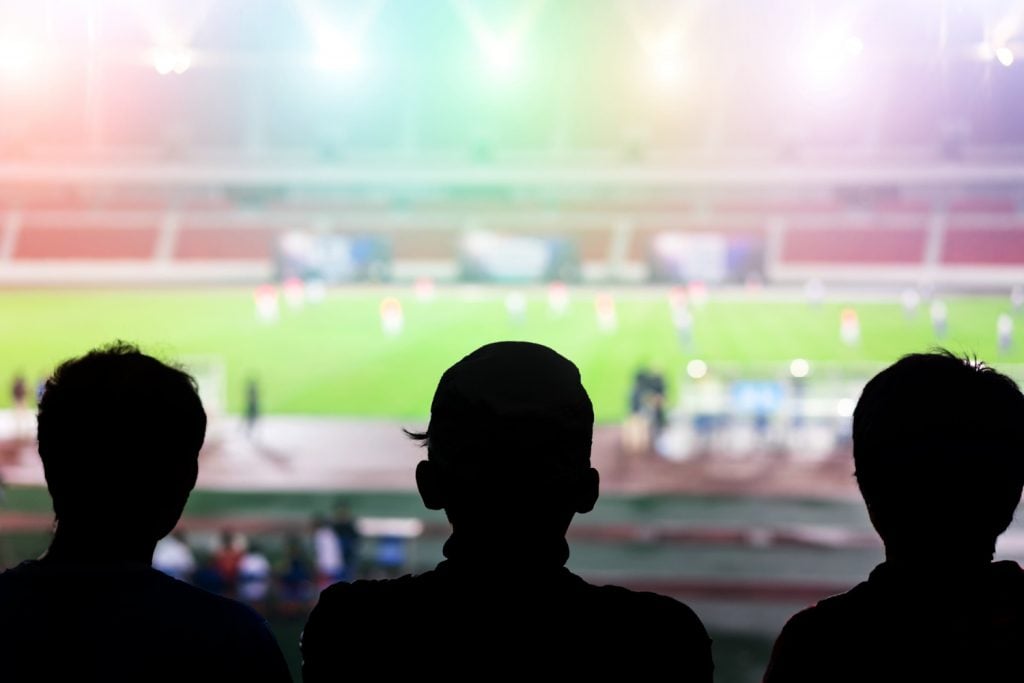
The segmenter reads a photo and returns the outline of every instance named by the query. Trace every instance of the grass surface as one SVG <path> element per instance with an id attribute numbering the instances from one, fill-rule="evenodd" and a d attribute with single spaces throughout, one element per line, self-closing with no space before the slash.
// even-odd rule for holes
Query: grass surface
<path id="1" fill-rule="evenodd" d="M 292 311 L 283 305 L 280 321 L 269 325 L 257 319 L 251 293 L 241 290 L 25 291 L 0 294 L 0 372 L 23 372 L 32 379 L 45 374 L 60 360 L 116 338 L 137 342 L 147 350 L 167 358 L 212 357 L 226 372 L 225 394 L 229 412 L 240 411 L 246 377 L 257 376 L 261 382 L 265 412 L 419 419 L 426 416 L 437 380 L 445 368 L 481 344 L 502 339 L 522 339 L 548 344 L 578 363 L 601 423 L 623 417 L 632 373 L 640 362 L 663 367 L 674 390 L 688 360 L 699 356 L 713 369 L 725 363 L 739 373 L 784 375 L 792 357 L 806 357 L 816 371 L 827 361 L 849 369 L 860 363 L 881 364 L 941 342 L 956 350 L 972 351 L 993 364 L 1024 362 L 1024 350 L 1019 346 L 1002 355 L 996 349 L 995 320 L 1010 304 L 1003 296 L 948 299 L 950 335 L 945 341 L 936 339 L 924 309 L 908 321 L 897 302 L 828 302 L 818 307 L 774 301 L 712 301 L 694 311 L 694 343 L 689 349 L 680 346 L 664 296 L 621 295 L 617 303 L 618 330 L 608 333 L 597 329 L 592 293 L 578 292 L 563 317 L 550 313 L 543 292 L 530 292 L 524 321 L 512 321 L 506 312 L 502 293 L 491 290 L 442 292 L 431 302 L 400 295 L 406 323 L 399 336 L 382 333 L 378 312 L 383 293 L 356 289 L 333 291 L 325 302 Z M 839 312 L 848 305 L 857 309 L 862 329 L 862 344 L 850 349 L 839 340 Z M 3 392 L 0 408 L 11 399 Z"/>

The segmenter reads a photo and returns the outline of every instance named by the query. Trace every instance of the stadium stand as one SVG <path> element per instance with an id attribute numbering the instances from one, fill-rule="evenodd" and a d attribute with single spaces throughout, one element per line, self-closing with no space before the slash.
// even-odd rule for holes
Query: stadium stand
<path id="1" fill-rule="evenodd" d="M 831 199 L 784 200 L 760 199 L 739 199 L 716 203 L 713 207 L 714 213 L 731 214 L 740 213 L 762 215 L 783 215 L 836 214 L 841 213 L 845 208 L 843 204 Z"/>
<path id="2" fill-rule="evenodd" d="M 13 258 L 17 260 L 48 260 L 52 259 L 71 260 L 145 260 L 153 257 L 157 236 L 157 226 L 155 221 L 145 221 L 123 226 L 92 225 L 69 227 L 48 220 L 26 219 L 22 225 L 14 245 Z"/>
<path id="3" fill-rule="evenodd" d="M 269 261 L 272 257 L 274 240 L 277 234 L 275 230 L 262 225 L 242 226 L 203 226 L 183 225 L 177 236 L 174 258 L 183 261 L 210 260 L 262 260 Z"/>
<path id="4" fill-rule="evenodd" d="M 258 211 L 221 194 L 158 198 L 143 194 L 29 194 L 21 204 L 4 203 L 8 211 L 0 212 L 0 259 L 24 269 L 51 261 L 93 268 L 93 281 L 102 274 L 99 267 L 120 262 L 137 269 L 160 263 L 151 278 L 206 281 L 217 276 L 214 266 L 230 262 L 244 268 L 231 281 L 267 277 L 273 261 L 275 240 L 287 230 L 323 230 L 351 237 L 378 236 L 388 244 L 395 266 L 394 277 L 452 277 L 463 234 L 474 227 L 523 236 L 561 238 L 575 244 L 585 278 L 646 281 L 654 236 L 669 231 L 708 232 L 765 238 L 768 279 L 791 282 L 814 276 L 822 268 L 844 268 L 848 276 L 883 273 L 902 280 L 924 267 L 937 267 L 936 275 L 964 282 L 979 274 L 972 266 L 1024 266 L 1024 223 L 1015 219 L 1016 203 L 1012 196 L 966 195 L 944 203 L 924 196 L 870 199 L 848 203 L 813 196 L 805 200 L 747 198 L 701 204 L 654 196 L 646 208 L 634 198 L 598 200 L 599 211 L 573 199 L 547 207 L 536 201 L 499 212 L 487 201 L 466 201 L 455 196 L 449 206 L 437 198 L 401 207 L 378 197 L 301 198 L 274 201 Z M 6 280 L 45 281 L 46 276 L 9 267 Z"/>
<path id="5" fill-rule="evenodd" d="M 923 227 L 894 229 L 878 228 L 861 228 L 847 227 L 842 229 L 830 228 L 799 227 L 788 229 L 784 234 L 781 253 L 781 262 L 797 264 L 916 264 L 922 261 L 926 239 L 926 231 Z"/>
<path id="6" fill-rule="evenodd" d="M 932 203 L 922 199 L 900 198 L 894 198 L 892 199 L 880 199 L 872 203 L 872 208 L 875 213 L 883 215 L 892 214 L 904 215 L 905 214 L 926 214 L 932 210 Z"/>
<path id="7" fill-rule="evenodd" d="M 952 265 L 1024 265 L 1024 224 L 1020 223 L 1004 227 L 983 227 L 979 228 L 951 227 L 946 231 L 941 258 L 942 263 Z"/>
<path id="8" fill-rule="evenodd" d="M 388 230 L 384 233 L 393 246 L 393 255 L 395 259 L 419 261 L 424 260 L 452 260 L 457 251 L 458 231 L 438 227 L 412 230 Z M 358 233 L 352 232 L 353 237 Z"/>
<path id="9" fill-rule="evenodd" d="M 951 213 L 999 214 L 1012 213 L 1017 210 L 1017 204 L 1014 199 L 1002 196 L 989 196 L 980 195 L 962 197 L 954 199 L 949 203 L 948 208 Z"/>

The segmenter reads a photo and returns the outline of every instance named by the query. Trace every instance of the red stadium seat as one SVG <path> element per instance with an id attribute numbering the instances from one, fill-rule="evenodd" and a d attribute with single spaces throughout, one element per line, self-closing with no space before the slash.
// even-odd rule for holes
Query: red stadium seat
<path id="1" fill-rule="evenodd" d="M 896 199 L 885 199 L 877 201 L 872 205 L 875 212 L 883 215 L 888 213 L 899 214 L 924 214 L 930 212 L 932 208 L 931 203 L 926 200 L 900 198 Z"/>
<path id="2" fill-rule="evenodd" d="M 751 200 L 736 200 L 717 203 L 712 207 L 712 211 L 722 213 L 775 214 L 794 214 L 798 215 L 809 214 L 834 213 L 842 212 L 845 208 L 841 203 L 827 198 L 825 199 L 790 200 L 755 199 Z"/>
<path id="3" fill-rule="evenodd" d="M 875 264 L 879 265 L 914 264 L 922 261 L 926 239 L 925 228 L 907 228 L 895 229 L 838 227 L 834 228 L 790 228 L 784 234 L 781 258 L 784 263 L 795 264 Z"/>
<path id="4" fill-rule="evenodd" d="M 13 256 L 19 260 L 47 260 L 51 259 L 74 260 L 140 260 L 152 258 L 156 243 L 157 225 L 133 227 L 86 227 L 34 226 L 27 222 L 18 233 Z"/>
<path id="5" fill-rule="evenodd" d="M 1014 213 L 1017 209 L 1016 203 L 1012 198 L 995 196 L 975 196 L 973 197 L 964 197 L 952 200 L 948 206 L 949 211 L 959 213 Z"/>
<path id="6" fill-rule="evenodd" d="M 993 265 L 1024 264 L 1024 224 L 1006 227 L 976 228 L 951 228 L 945 233 L 941 261 L 946 264 L 957 265 L 976 264 Z"/>

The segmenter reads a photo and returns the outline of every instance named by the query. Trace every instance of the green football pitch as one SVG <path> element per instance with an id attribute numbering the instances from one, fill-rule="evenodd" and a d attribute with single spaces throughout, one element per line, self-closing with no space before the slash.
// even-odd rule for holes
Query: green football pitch
<path id="1" fill-rule="evenodd" d="M 230 413 L 240 410 L 246 377 L 258 377 L 265 412 L 415 419 L 426 417 L 436 381 L 445 368 L 480 344 L 503 339 L 531 340 L 549 345 L 578 363 L 600 421 L 614 421 L 623 415 L 632 374 L 641 362 L 664 369 L 674 390 L 689 360 L 700 357 L 712 368 L 730 366 L 731 372 L 784 376 L 790 360 L 799 357 L 810 360 L 813 374 L 827 362 L 838 368 L 890 362 L 905 353 L 924 350 L 941 343 L 955 351 L 972 352 L 996 366 L 1024 361 L 1024 350 L 1019 345 L 1002 354 L 996 347 L 996 317 L 1011 308 L 1007 297 L 948 298 L 949 334 L 943 341 L 935 337 L 925 306 L 910 320 L 896 301 L 830 301 L 815 307 L 801 301 L 712 299 L 694 310 L 693 345 L 683 347 L 672 323 L 666 292 L 627 289 L 616 293 L 617 330 L 602 332 L 596 321 L 593 291 L 576 291 L 564 315 L 553 314 L 543 290 L 528 291 L 526 313 L 517 321 L 507 313 L 503 289 L 441 289 L 433 300 L 419 301 L 410 290 L 356 289 L 332 290 L 324 301 L 293 309 L 282 302 L 279 320 L 269 324 L 258 319 L 251 291 L 240 289 L 7 291 L 0 296 L 0 356 L 9 375 L 20 371 L 30 378 L 45 376 L 59 360 L 117 338 L 139 343 L 145 350 L 169 359 L 209 358 L 226 373 L 223 391 Z M 404 325 L 399 335 L 382 332 L 379 310 L 382 297 L 395 295 L 403 305 Z M 858 311 L 862 339 L 856 347 L 844 346 L 839 335 L 840 313 L 847 306 Z"/>

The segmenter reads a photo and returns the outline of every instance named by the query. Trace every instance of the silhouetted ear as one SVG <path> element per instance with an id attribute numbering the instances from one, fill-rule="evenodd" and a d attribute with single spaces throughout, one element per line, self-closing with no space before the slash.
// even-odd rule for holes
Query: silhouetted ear
<path id="1" fill-rule="evenodd" d="M 433 510 L 440 510 L 445 508 L 448 502 L 445 493 L 445 487 L 442 474 L 436 464 L 426 459 L 418 463 L 415 473 L 418 491 L 426 508 Z"/>
<path id="2" fill-rule="evenodd" d="M 575 493 L 575 511 L 578 513 L 586 513 L 591 511 L 595 505 L 599 495 L 599 474 L 597 470 L 593 468 L 589 468 L 579 476 L 577 483 L 577 489 Z"/>

